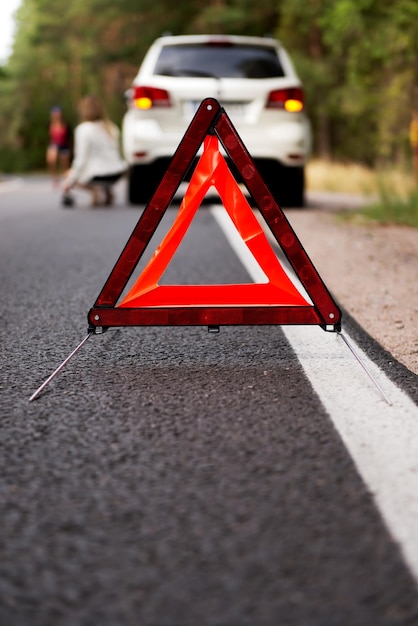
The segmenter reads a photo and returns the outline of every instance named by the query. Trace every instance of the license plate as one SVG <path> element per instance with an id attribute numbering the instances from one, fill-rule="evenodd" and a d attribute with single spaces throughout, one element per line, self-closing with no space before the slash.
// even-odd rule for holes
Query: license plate
<path id="1" fill-rule="evenodd" d="M 241 102 L 228 102 L 222 104 L 228 114 L 233 115 L 243 115 L 245 112 L 245 103 Z"/>
<path id="2" fill-rule="evenodd" d="M 220 102 L 221 106 L 223 106 L 229 115 L 243 115 L 245 112 L 245 103 L 241 102 L 228 102 L 224 103 Z M 195 114 L 201 103 L 201 101 L 184 101 L 184 113 L 186 118 L 192 118 Z"/>

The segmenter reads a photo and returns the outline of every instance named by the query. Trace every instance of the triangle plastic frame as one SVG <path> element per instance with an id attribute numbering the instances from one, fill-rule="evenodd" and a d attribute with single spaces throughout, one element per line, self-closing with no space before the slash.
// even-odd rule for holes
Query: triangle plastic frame
<path id="1" fill-rule="evenodd" d="M 327 331 L 337 332 L 341 330 L 341 312 L 327 289 L 281 209 L 278 205 L 258 172 L 252 159 L 227 114 L 216 99 L 206 98 L 201 104 L 177 149 L 167 170 L 153 196 L 141 215 L 121 254 L 88 315 L 89 332 L 100 333 L 110 327 L 133 326 L 190 326 L 199 325 L 213 327 L 224 325 L 298 324 L 303 325 L 319 325 Z M 206 137 L 216 134 L 230 160 L 234 164 L 266 223 L 313 303 L 293 305 L 281 304 L 255 305 L 250 303 L 242 305 L 220 304 L 205 306 L 182 302 L 177 306 L 158 298 L 158 305 L 130 306 L 117 304 L 129 280 L 174 196 L 185 177 Z M 159 287 L 172 292 L 176 287 Z M 212 286 L 202 286 L 201 290 L 210 290 Z M 254 287 L 264 287 L 255 283 Z M 180 286 L 184 291 L 188 286 Z"/>

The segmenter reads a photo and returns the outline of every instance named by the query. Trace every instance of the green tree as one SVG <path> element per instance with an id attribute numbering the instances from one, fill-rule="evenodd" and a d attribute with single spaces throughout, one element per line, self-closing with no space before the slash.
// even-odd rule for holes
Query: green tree
<path id="1" fill-rule="evenodd" d="M 214 0 L 210 3 L 194 0 L 176 5 L 170 0 L 24 0 L 17 14 L 16 37 L 12 56 L 0 73 L 0 169 L 43 165 L 49 107 L 59 103 L 73 124 L 77 123 L 76 106 L 82 94 L 95 91 L 104 98 L 111 117 L 119 123 L 125 109 L 124 94 L 136 73 L 142 57 L 152 41 L 166 30 L 175 34 L 203 32 L 262 35 L 268 32 L 276 34 L 290 51 L 306 88 L 308 112 L 313 122 L 316 152 L 323 157 L 356 160 L 370 164 L 401 162 L 408 153 L 407 132 L 412 108 L 418 108 L 418 3 L 414 0 L 261 0 Z"/>
<path id="2" fill-rule="evenodd" d="M 370 164 L 401 159 L 404 153 L 409 118 L 417 82 L 418 4 L 413 0 L 404 0 L 394 3 L 389 0 L 313 0 L 309 5 L 301 0 L 283 0 L 282 18 L 278 32 L 284 43 L 294 50 L 297 64 L 307 89 L 309 110 L 314 123 L 317 152 L 324 157 L 334 157 L 357 160 Z"/>

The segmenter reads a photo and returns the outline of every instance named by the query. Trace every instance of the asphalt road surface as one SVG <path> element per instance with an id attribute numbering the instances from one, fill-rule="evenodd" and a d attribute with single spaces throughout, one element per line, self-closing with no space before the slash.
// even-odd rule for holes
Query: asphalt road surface
<path id="1" fill-rule="evenodd" d="M 46 179 L 32 178 L 0 187 L 0 309 L 1 367 L 0 394 L 0 626 L 417 626 L 418 606 L 416 555 L 398 538 L 384 507 L 394 488 L 380 498 L 377 457 L 369 453 L 370 473 L 363 476 L 360 455 L 350 449 L 349 433 L 342 434 L 334 418 L 343 389 L 334 398 L 323 399 L 308 371 L 326 369 L 327 354 L 316 358 L 316 348 L 304 355 L 281 327 L 229 327 L 214 335 L 203 328 L 125 328 L 93 337 L 34 403 L 28 397 L 86 335 L 86 317 L 139 217 L 140 208 L 123 205 L 123 186 L 113 209 L 90 209 L 81 194 L 76 209 L 61 209 L 58 194 Z M 247 270 L 228 242 L 210 209 L 202 206 L 167 271 L 166 282 L 186 283 L 237 282 L 249 280 Z M 415 395 L 390 409 L 360 373 L 354 382 L 343 373 L 344 386 L 353 402 L 348 431 L 356 431 L 369 416 L 354 404 L 365 388 L 375 410 L 369 423 L 395 424 L 400 439 L 408 417 L 417 418 Z M 349 332 L 375 361 L 385 361 L 383 352 L 348 319 Z M 413 381 L 405 369 L 395 365 L 391 375 L 402 387 Z M 409 495 L 396 509 L 402 511 L 418 505 Z M 168 230 L 176 209 L 169 209 L 161 227 Z M 413 430 L 406 433 L 411 446 L 416 445 Z M 396 470 L 396 458 L 381 465 Z M 331 335 L 318 329 L 320 338 Z"/>

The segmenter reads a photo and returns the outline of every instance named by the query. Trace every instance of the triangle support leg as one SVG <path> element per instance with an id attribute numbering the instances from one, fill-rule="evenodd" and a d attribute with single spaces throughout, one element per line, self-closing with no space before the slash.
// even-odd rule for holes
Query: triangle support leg
<path id="1" fill-rule="evenodd" d="M 92 333 L 90 331 L 86 336 L 80 343 L 71 353 L 59 366 L 45 381 L 32 395 L 28 401 L 32 401 L 36 399 L 46 387 L 65 366 L 72 358 L 82 347 L 86 342 L 89 338 Z"/>
<path id="2" fill-rule="evenodd" d="M 388 405 L 392 406 L 392 402 L 388 397 L 381 386 L 372 374 L 358 354 L 351 343 L 341 330 L 337 331 L 337 333 L 342 339 L 353 355 L 377 389 L 382 397 Z"/>

